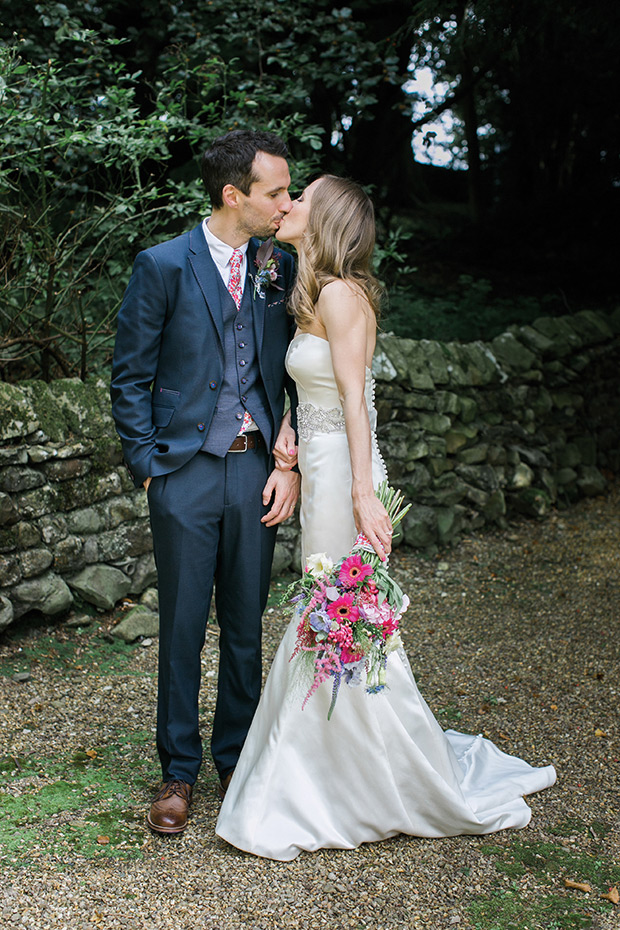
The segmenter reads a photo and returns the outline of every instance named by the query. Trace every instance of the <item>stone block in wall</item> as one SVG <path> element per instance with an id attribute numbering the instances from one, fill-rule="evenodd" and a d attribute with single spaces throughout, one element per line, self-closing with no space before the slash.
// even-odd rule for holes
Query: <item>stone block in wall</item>
<path id="1" fill-rule="evenodd" d="M 457 412 L 461 421 L 465 424 L 469 424 L 476 418 L 478 411 L 478 403 L 472 398 L 464 396 L 460 396 Z"/>
<path id="2" fill-rule="evenodd" d="M 509 448 L 512 453 L 518 456 L 519 461 L 523 461 L 533 467 L 549 467 L 551 463 L 549 458 L 545 452 L 541 449 L 533 447 L 529 447 L 518 444 L 511 444 Z"/>
<path id="3" fill-rule="evenodd" d="M 541 356 L 548 354 L 553 353 L 554 347 L 553 340 L 538 330 L 528 325 L 517 327 L 509 327 L 508 331 L 512 333 L 517 339 L 525 344 L 535 354 Z"/>
<path id="4" fill-rule="evenodd" d="M 397 378 L 398 374 L 396 368 L 390 360 L 382 344 L 383 336 L 379 336 L 377 342 L 376 348 L 372 363 L 372 369 L 373 377 L 379 381 L 391 381 Z"/>
<path id="5" fill-rule="evenodd" d="M 582 408 L 584 401 L 582 396 L 574 392 L 562 391 L 554 391 L 551 395 L 554 405 L 557 409 L 562 410 L 570 416 L 577 410 Z"/>
<path id="6" fill-rule="evenodd" d="M 585 466 L 595 466 L 597 459 L 597 444 L 595 439 L 591 436 L 583 436 L 574 437 L 572 441 L 579 451 L 580 459 L 581 463 Z"/>
<path id="7" fill-rule="evenodd" d="M 20 581 L 22 575 L 19 560 L 16 555 L 4 555 L 0 557 L 0 586 L 4 587 L 13 585 Z"/>
<path id="8" fill-rule="evenodd" d="M 79 574 L 68 579 L 69 586 L 80 595 L 84 601 L 106 610 L 111 610 L 117 602 L 128 593 L 131 587 L 131 580 L 124 572 L 107 565 L 97 564 L 88 566 L 82 570 Z"/>
<path id="9" fill-rule="evenodd" d="M 105 529 L 107 525 L 104 513 L 99 507 L 88 507 L 69 512 L 66 516 L 66 525 L 69 531 L 76 534 L 87 535 L 97 533 Z"/>
<path id="10" fill-rule="evenodd" d="M 51 545 L 66 537 L 68 533 L 67 520 L 62 514 L 46 514 L 38 521 L 42 539 L 46 544 Z"/>
<path id="11" fill-rule="evenodd" d="M 580 468 L 577 479 L 577 485 L 581 493 L 586 496 L 596 496 L 604 493 L 607 487 L 607 482 L 599 470 L 595 466 L 587 465 Z"/>
<path id="12" fill-rule="evenodd" d="M 415 390 L 410 392 L 404 397 L 402 406 L 406 410 L 419 410 L 434 411 L 436 408 L 436 396 L 432 393 L 425 393 Z"/>
<path id="13" fill-rule="evenodd" d="M 517 511 L 526 515 L 538 518 L 545 516 L 549 511 L 551 506 L 551 502 L 546 491 L 539 488 L 528 487 L 520 490 L 510 495 L 510 505 Z"/>
<path id="14" fill-rule="evenodd" d="M 94 473 L 76 479 L 70 482 L 57 485 L 54 490 L 56 494 L 60 509 L 66 512 L 71 510 L 88 506 L 114 495 L 120 495 L 122 491 L 121 479 L 118 470 L 99 475 Z"/>
<path id="15" fill-rule="evenodd" d="M 159 636 L 159 621 L 158 614 L 143 605 L 139 605 L 130 610 L 123 618 L 112 630 L 112 635 L 127 643 L 134 642 L 141 637 L 148 638 Z"/>
<path id="16" fill-rule="evenodd" d="M 449 471 L 454 470 L 454 461 L 446 458 L 437 458 L 431 457 L 427 460 L 426 465 L 432 477 L 436 478 Z"/>
<path id="17" fill-rule="evenodd" d="M 429 444 L 422 439 L 416 439 L 408 447 L 406 462 L 405 461 L 406 466 L 411 466 L 420 459 L 424 458 L 429 455 Z"/>
<path id="18" fill-rule="evenodd" d="M 532 368 L 537 362 L 536 355 L 524 346 L 522 342 L 519 342 L 511 332 L 506 332 L 494 338 L 491 342 L 491 347 L 494 355 L 503 367 L 515 372 L 525 372 Z"/>
<path id="19" fill-rule="evenodd" d="M 74 601 L 70 590 L 64 580 L 57 575 L 50 571 L 40 576 L 23 581 L 10 591 L 16 618 L 32 610 L 37 610 L 47 616 L 52 617 L 63 613 L 69 609 Z"/>
<path id="20" fill-rule="evenodd" d="M 454 388 L 458 388 L 471 385 L 471 379 L 461 361 L 461 350 L 462 348 L 460 344 L 451 342 L 444 345 L 443 348 L 446 358 L 448 377 L 448 383 Z"/>
<path id="21" fill-rule="evenodd" d="M 548 469 L 543 469 L 541 472 L 538 480 L 542 487 L 547 491 L 551 503 L 556 503 L 558 496 L 558 488 L 557 481 L 553 473 Z"/>
<path id="22" fill-rule="evenodd" d="M 428 367 L 424 351 L 417 341 L 400 338 L 398 342 L 398 353 L 395 352 L 394 343 L 384 345 L 400 376 L 401 364 L 404 363 L 404 381 L 412 388 L 419 391 L 432 391 L 435 386 Z"/>
<path id="23" fill-rule="evenodd" d="M 30 468 L 17 466 L 10 466 L 3 468 L 0 472 L 0 490 L 10 493 L 15 493 L 28 490 L 39 487 L 45 483 L 45 478 L 40 472 Z"/>
<path id="24" fill-rule="evenodd" d="M 406 471 L 400 482 L 406 497 L 411 500 L 418 498 L 421 492 L 431 484 L 431 474 L 425 465 L 420 463 L 415 463 L 411 468 Z"/>
<path id="25" fill-rule="evenodd" d="M 71 458 L 73 459 L 58 460 L 47 462 L 43 465 L 43 471 L 48 480 L 53 481 L 68 481 L 85 475 L 89 473 L 92 467 L 92 463 L 87 459 L 81 458 Z"/>
<path id="26" fill-rule="evenodd" d="M 449 416 L 441 413 L 429 413 L 421 411 L 417 414 L 416 421 L 420 428 L 430 433 L 437 435 L 441 435 L 446 434 L 452 425 L 452 421 Z"/>
<path id="27" fill-rule="evenodd" d="M 459 505 L 451 507 L 436 508 L 437 528 L 438 540 L 441 546 L 446 546 L 455 540 L 462 530 L 464 525 L 465 508 Z"/>
<path id="28" fill-rule="evenodd" d="M 17 496 L 16 501 L 20 515 L 28 520 L 32 520 L 51 513 L 55 513 L 62 508 L 61 500 L 56 488 L 46 484 L 39 487 L 25 492 Z"/>
<path id="29" fill-rule="evenodd" d="M 497 360 L 488 345 L 479 341 L 461 345 L 459 353 L 462 365 L 467 374 L 469 383 L 475 387 L 485 386 L 497 383 L 505 379 L 506 375 L 499 366 Z"/>
<path id="30" fill-rule="evenodd" d="M 41 574 L 49 568 L 52 563 L 53 559 L 52 553 L 46 549 L 30 549 L 19 554 L 19 560 L 22 576 L 25 578 L 33 577 Z"/>
<path id="31" fill-rule="evenodd" d="M 545 336 L 552 341 L 551 353 L 556 357 L 563 357 L 581 348 L 583 343 L 581 339 L 569 322 L 569 318 L 565 317 L 541 317 L 533 323 L 533 328 Z"/>
<path id="32" fill-rule="evenodd" d="M 58 542 L 53 546 L 54 569 L 61 573 L 76 572 L 85 566 L 84 545 L 81 537 L 74 535 L 69 535 Z"/>
<path id="33" fill-rule="evenodd" d="M 452 506 L 459 503 L 465 498 L 467 491 L 467 484 L 454 472 L 448 472 L 433 480 L 430 491 L 437 506 Z"/>
<path id="34" fill-rule="evenodd" d="M 19 519 L 19 515 L 17 509 L 10 496 L 6 493 L 0 492 L 0 525 L 5 524 L 10 524 L 15 522 Z"/>
<path id="35" fill-rule="evenodd" d="M 14 618 L 14 610 L 13 605 L 10 599 L 4 595 L 0 595 L 0 632 L 7 628 L 12 622 Z"/>
<path id="36" fill-rule="evenodd" d="M 506 513 L 507 509 L 505 497 L 503 491 L 499 488 L 489 493 L 483 508 L 484 515 L 486 519 L 492 522 L 497 522 L 502 520 Z"/>
<path id="37" fill-rule="evenodd" d="M 558 486 L 564 490 L 567 486 L 576 482 L 577 478 L 577 472 L 571 467 L 566 466 L 558 469 L 556 472 L 556 479 Z"/>
<path id="38" fill-rule="evenodd" d="M 417 548 L 426 548 L 434 544 L 438 539 L 437 518 L 437 511 L 432 507 L 413 503 L 410 509 L 403 519 L 402 523 L 403 535 L 406 543 Z"/>
<path id="39" fill-rule="evenodd" d="M 138 492 L 131 495 L 123 495 L 111 500 L 104 506 L 107 514 L 107 524 L 108 528 L 113 528 L 122 523 L 139 518 L 145 518 L 149 516 L 148 501 L 146 494 Z"/>
<path id="40" fill-rule="evenodd" d="M 380 334 L 377 340 L 377 345 L 375 354 L 378 358 L 376 369 L 373 361 L 373 374 L 376 371 L 375 377 L 390 381 L 397 377 L 399 381 L 409 383 L 407 360 L 401 344 L 403 340 L 391 334 Z M 397 375 L 391 377 L 383 375 L 383 370 L 388 371 L 393 369 Z M 387 369 L 386 360 L 390 363 L 391 369 Z"/>
<path id="41" fill-rule="evenodd" d="M 466 425 L 457 423 L 454 427 L 448 430 L 445 434 L 446 450 L 448 454 L 455 454 L 461 449 L 477 438 L 479 432 L 478 428 L 472 424 Z"/>
<path id="42" fill-rule="evenodd" d="M 103 561 L 112 561 L 119 560 L 126 556 L 137 556 L 148 552 L 152 547 L 152 536 L 149 523 L 145 520 L 120 525 L 114 529 L 98 535 L 97 540 L 98 558 Z"/>
<path id="43" fill-rule="evenodd" d="M 0 441 L 20 438 L 39 429 L 39 419 L 28 397 L 24 392 L 21 386 L 13 385 L 6 382 L 0 382 Z"/>
<path id="44" fill-rule="evenodd" d="M 486 461 L 488 454 L 489 446 L 485 443 L 481 443 L 467 448 L 463 448 L 457 452 L 457 457 L 458 461 L 469 465 L 482 463 Z"/>
<path id="45" fill-rule="evenodd" d="M 131 584 L 129 591 L 133 594 L 142 592 L 147 588 L 157 583 L 157 572 L 153 553 L 149 552 L 133 560 L 133 569 L 130 576 Z"/>
<path id="46" fill-rule="evenodd" d="M 531 388 L 527 396 L 527 401 L 533 411 L 536 418 L 539 419 L 547 415 L 553 409 L 553 401 L 549 392 L 543 387 Z"/>
<path id="47" fill-rule="evenodd" d="M 572 315 L 570 319 L 571 325 L 581 339 L 584 346 L 590 346 L 598 343 L 607 341 L 613 338 L 613 330 L 607 320 L 603 315 L 590 310 L 584 310 Z"/>
<path id="48" fill-rule="evenodd" d="M 576 443 L 568 443 L 559 449 L 556 454 L 556 464 L 561 467 L 574 468 L 580 464 L 581 464 L 581 455 L 579 447 Z"/>
<path id="49" fill-rule="evenodd" d="M 513 490 L 529 488 L 533 482 L 534 476 L 533 470 L 525 462 L 519 462 L 515 467 L 510 476 L 508 483 L 508 487 Z"/>
<path id="50" fill-rule="evenodd" d="M 24 465 L 27 463 L 28 459 L 27 453 L 25 449 L 18 447 L 9 447 L 5 448 L 0 448 L 0 466 L 11 465 Z"/>
<path id="51" fill-rule="evenodd" d="M 458 394 L 448 391 L 436 391 L 434 395 L 435 409 L 439 414 L 448 414 L 457 415 L 460 410 L 460 402 Z"/>
<path id="52" fill-rule="evenodd" d="M 499 487 L 496 473 L 494 467 L 488 464 L 481 465 L 467 464 L 458 464 L 455 469 L 456 474 L 467 483 L 488 492 L 495 490 Z"/>
<path id="53" fill-rule="evenodd" d="M 448 369 L 449 362 L 441 344 L 435 341 L 422 339 L 419 344 L 424 354 L 425 360 L 431 377 L 435 385 L 449 384 L 450 379 L 450 373 Z"/>

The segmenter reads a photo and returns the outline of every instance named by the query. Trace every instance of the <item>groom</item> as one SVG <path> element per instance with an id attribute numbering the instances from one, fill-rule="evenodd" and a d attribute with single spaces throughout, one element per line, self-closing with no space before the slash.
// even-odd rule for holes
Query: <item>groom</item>
<path id="1" fill-rule="evenodd" d="M 285 389 L 293 397 L 293 389 L 285 374 L 284 359 L 292 331 L 285 298 L 292 285 L 293 265 L 290 255 L 274 252 L 268 267 L 260 273 L 270 253 L 254 237 L 266 238 L 274 234 L 291 205 L 286 145 L 276 136 L 267 132 L 234 131 L 216 139 L 203 156 L 202 175 L 211 203 L 212 215 L 191 231 L 138 254 L 119 314 L 111 384 L 113 414 L 133 481 L 147 490 L 158 578 L 160 620 L 157 743 L 164 780 L 146 819 L 154 831 L 171 835 L 184 830 L 203 751 L 197 722 L 201 653 L 214 583 L 220 646 L 218 685 L 211 749 L 220 780 L 220 795 L 226 790 L 258 702 L 261 685 L 261 616 L 266 604 L 277 524 L 292 514 L 298 494 L 298 474 L 274 469 L 271 455 L 283 415 Z"/>

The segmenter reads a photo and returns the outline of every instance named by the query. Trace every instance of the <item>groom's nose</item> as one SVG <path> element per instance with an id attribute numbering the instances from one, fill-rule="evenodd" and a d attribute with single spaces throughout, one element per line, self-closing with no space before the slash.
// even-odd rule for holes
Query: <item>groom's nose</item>
<path id="1" fill-rule="evenodd" d="M 292 206 L 292 201 L 288 191 L 285 191 L 281 197 L 278 202 L 278 207 L 279 211 L 283 214 L 287 214 L 290 210 Z"/>

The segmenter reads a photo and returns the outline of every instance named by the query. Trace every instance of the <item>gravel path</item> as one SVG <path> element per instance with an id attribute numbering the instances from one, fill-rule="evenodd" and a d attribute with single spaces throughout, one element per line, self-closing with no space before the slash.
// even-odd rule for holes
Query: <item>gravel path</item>
<path id="1" fill-rule="evenodd" d="M 501 930 L 619 929 L 620 908 L 600 896 L 615 884 L 620 889 L 619 713 L 620 593 L 620 492 L 613 485 L 608 497 L 584 501 L 541 522 L 515 522 L 505 531 L 472 537 L 430 561 L 404 550 L 395 554 L 391 565 L 412 599 L 403 638 L 422 692 L 444 726 L 483 734 L 534 764 L 553 763 L 558 770 L 558 785 L 530 799 L 534 817 L 525 831 L 437 840 L 400 837 L 353 851 L 321 851 L 285 865 L 238 853 L 213 835 L 218 808 L 211 760 L 205 760 L 188 830 L 181 838 L 158 838 L 144 828 L 144 812 L 159 775 L 153 747 L 157 641 L 127 647 L 111 640 L 109 630 L 119 616 L 97 615 L 88 626 L 22 624 L 0 639 L 0 827 L 0 927 L 63 928 L 169 928 L 173 930 L 270 930 L 274 928 L 397 928 Z M 218 634 L 210 628 L 203 656 L 202 718 L 208 735 L 213 706 Z M 287 620 L 276 605 L 266 614 L 265 662 L 268 667 Z M 591 892 L 565 888 L 564 879 L 588 884 Z"/>

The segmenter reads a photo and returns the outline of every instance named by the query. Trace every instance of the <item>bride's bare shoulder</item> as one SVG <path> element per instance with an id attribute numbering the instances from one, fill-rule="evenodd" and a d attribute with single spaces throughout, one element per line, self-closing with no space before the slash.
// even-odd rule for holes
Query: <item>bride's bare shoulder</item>
<path id="1" fill-rule="evenodd" d="M 333 311 L 346 312 L 355 314 L 362 313 L 366 316 L 371 309 L 367 298 L 362 289 L 355 282 L 342 279 L 336 277 L 324 285 L 319 296 L 318 305 L 319 313 Z"/>

